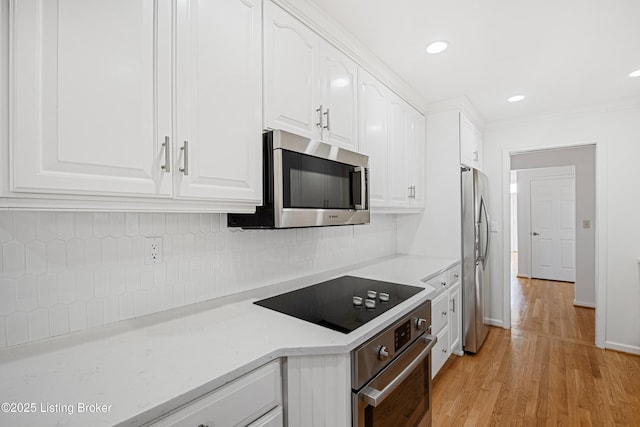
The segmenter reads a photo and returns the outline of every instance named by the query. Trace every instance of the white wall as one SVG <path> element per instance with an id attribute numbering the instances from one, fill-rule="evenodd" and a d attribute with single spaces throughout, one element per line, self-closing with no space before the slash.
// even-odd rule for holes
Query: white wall
<path id="1" fill-rule="evenodd" d="M 393 254 L 397 249 L 396 217 L 392 215 L 374 215 L 370 225 L 281 230 L 231 231 L 226 226 L 226 215 L 214 214 L 18 212 L 0 212 L 0 348 L 48 338 L 256 288 Z M 163 263 L 155 265 L 144 264 L 144 236 L 161 236 L 163 240 Z"/>
<path id="2" fill-rule="evenodd" d="M 509 173 L 509 152 L 548 147 L 568 146 L 584 143 L 597 143 L 596 154 L 597 215 L 596 236 L 599 245 L 596 269 L 597 284 L 596 341 L 600 345 L 624 351 L 640 353 L 640 280 L 637 260 L 640 256 L 640 200 L 636 186 L 640 181 L 640 169 L 637 164 L 640 157 L 640 103 L 636 102 L 625 106 L 602 108 L 555 117 L 490 125 L 486 128 L 484 136 L 485 170 L 488 175 L 493 194 L 504 194 L 508 191 Z M 492 286 L 491 317 L 503 319 L 505 326 L 509 324 L 510 311 L 504 276 L 495 276 Z M 498 272 L 505 272 L 504 235 L 492 248 L 492 270 Z M 503 197 L 493 197 L 490 203 L 495 220 L 503 224 L 502 233 L 508 233 L 509 223 L 504 224 L 503 217 L 508 214 L 508 206 L 503 209 Z"/>

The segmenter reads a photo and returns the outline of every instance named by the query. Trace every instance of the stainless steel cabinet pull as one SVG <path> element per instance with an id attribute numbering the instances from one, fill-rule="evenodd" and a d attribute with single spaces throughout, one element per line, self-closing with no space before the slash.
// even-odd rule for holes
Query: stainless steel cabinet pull
<path id="1" fill-rule="evenodd" d="M 412 197 L 412 187 L 410 186 L 408 187 L 409 193 L 408 198 L 411 199 Z"/>
<path id="2" fill-rule="evenodd" d="M 323 110 L 323 105 L 320 105 L 318 109 L 316 109 L 316 112 L 318 112 L 318 118 L 319 122 L 315 124 L 320 128 L 323 128 L 323 115 L 322 108 Z"/>
<path id="3" fill-rule="evenodd" d="M 442 314 L 443 318 L 445 315 L 446 317 L 448 313 L 445 311 L 443 311 Z"/>
<path id="4" fill-rule="evenodd" d="M 533 232 L 532 235 L 535 236 L 539 236 L 539 233 L 537 232 Z"/>
<path id="5" fill-rule="evenodd" d="M 324 114 L 326 117 L 326 125 L 323 127 L 329 131 L 330 131 L 330 110 L 331 109 L 327 108 L 325 113 Z"/>
<path id="6" fill-rule="evenodd" d="M 190 175 L 189 174 L 189 158 L 188 145 L 188 141 L 184 141 L 184 146 L 180 148 L 183 153 L 183 164 L 184 166 L 179 169 L 186 176 Z"/>
<path id="7" fill-rule="evenodd" d="M 456 300 L 454 299 L 452 299 L 451 302 L 452 307 L 451 310 L 454 314 L 456 310 L 455 305 Z"/>
<path id="8" fill-rule="evenodd" d="M 165 136 L 165 142 L 161 145 L 164 147 L 165 155 L 165 164 L 160 166 L 166 173 L 170 173 L 171 171 L 171 155 L 170 142 L 170 138 L 169 136 Z"/>

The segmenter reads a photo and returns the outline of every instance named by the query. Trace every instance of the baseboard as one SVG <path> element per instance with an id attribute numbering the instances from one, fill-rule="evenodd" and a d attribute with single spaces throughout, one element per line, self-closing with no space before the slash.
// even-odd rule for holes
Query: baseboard
<path id="1" fill-rule="evenodd" d="M 485 325 L 486 324 L 493 326 L 504 328 L 504 322 L 501 320 L 489 318 L 484 318 Z"/>
<path id="2" fill-rule="evenodd" d="M 574 299 L 573 305 L 576 306 L 590 308 L 595 308 L 595 303 L 586 302 L 575 300 Z"/>
<path id="3" fill-rule="evenodd" d="M 605 343 L 605 348 L 631 354 L 640 355 L 640 346 L 635 346 L 607 341 Z"/>

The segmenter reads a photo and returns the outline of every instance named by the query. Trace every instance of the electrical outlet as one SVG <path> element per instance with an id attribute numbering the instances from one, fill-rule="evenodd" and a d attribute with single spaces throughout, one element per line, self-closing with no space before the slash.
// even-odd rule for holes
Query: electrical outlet
<path id="1" fill-rule="evenodd" d="M 158 264 L 162 262 L 162 237 L 145 237 L 145 264 Z"/>

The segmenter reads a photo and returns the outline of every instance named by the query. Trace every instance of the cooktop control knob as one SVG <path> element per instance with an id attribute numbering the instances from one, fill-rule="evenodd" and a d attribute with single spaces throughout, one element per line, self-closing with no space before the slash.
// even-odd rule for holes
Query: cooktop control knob
<path id="1" fill-rule="evenodd" d="M 362 298 L 362 297 L 357 296 L 353 296 L 353 305 L 356 306 L 362 306 L 363 299 Z"/>
<path id="2" fill-rule="evenodd" d="M 365 307 L 368 309 L 375 309 L 376 305 L 376 300 L 367 298 L 366 300 L 365 298 Z"/>
<path id="3" fill-rule="evenodd" d="M 390 298 L 389 294 L 388 293 L 380 292 L 378 295 L 380 301 L 383 302 L 388 302 Z"/>
<path id="4" fill-rule="evenodd" d="M 372 290 L 368 290 L 367 293 L 367 298 L 371 299 L 375 299 L 377 296 L 377 292 Z"/>
<path id="5" fill-rule="evenodd" d="M 426 330 L 427 328 L 427 322 L 426 320 L 422 318 L 418 318 L 416 321 L 416 328 L 419 330 Z"/>
<path id="6" fill-rule="evenodd" d="M 378 359 L 382 361 L 385 361 L 387 358 L 388 360 L 389 354 L 387 349 L 385 346 L 381 346 L 378 351 Z"/>

